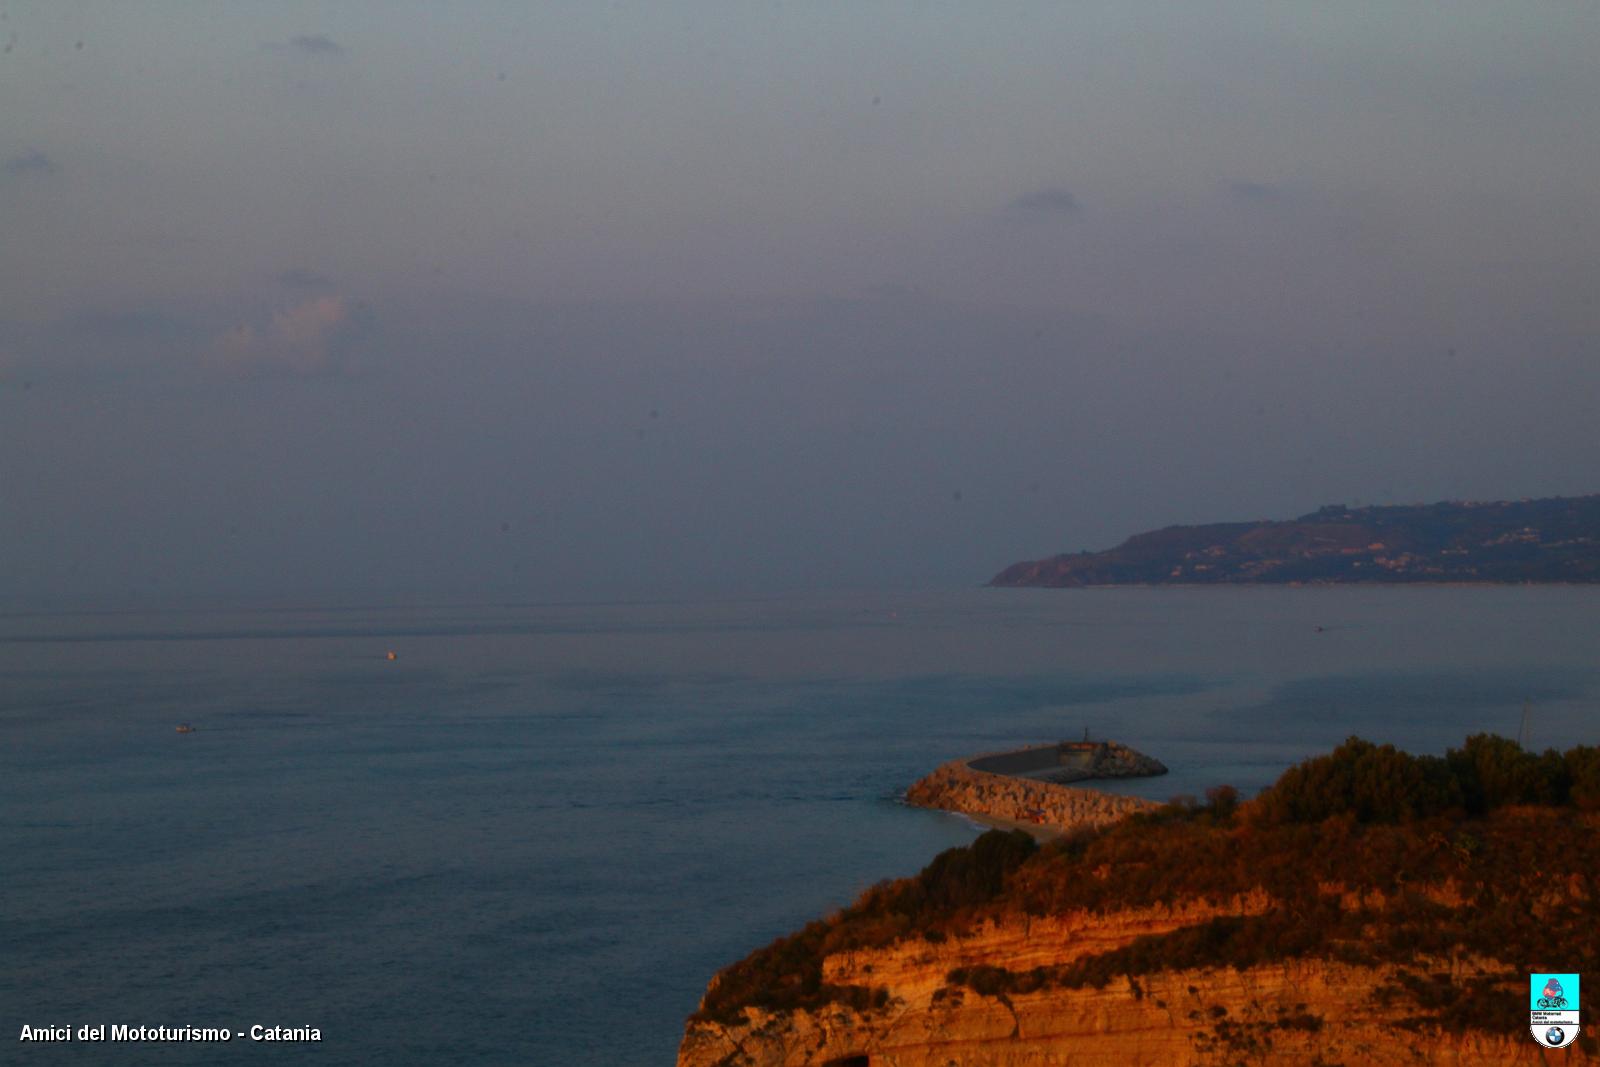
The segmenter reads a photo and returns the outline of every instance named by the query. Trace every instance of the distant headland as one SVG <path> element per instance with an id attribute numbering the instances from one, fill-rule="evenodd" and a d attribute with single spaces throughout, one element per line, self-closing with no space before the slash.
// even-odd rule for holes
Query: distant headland
<path id="1" fill-rule="evenodd" d="M 1436 504 L 1356 507 L 1329 505 L 1295 520 L 1264 520 L 1170 527 L 1136 535 L 1114 548 L 1017 563 L 1000 572 L 988 584 L 999 587 L 1071 587 L 1146 584 L 1151 585 L 1401 583 L 1600 583 L 1600 495 L 1494 502 L 1441 502 Z"/>

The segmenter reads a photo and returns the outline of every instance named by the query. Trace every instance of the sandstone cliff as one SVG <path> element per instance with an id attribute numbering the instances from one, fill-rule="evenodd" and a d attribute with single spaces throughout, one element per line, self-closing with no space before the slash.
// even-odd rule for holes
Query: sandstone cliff
<path id="1" fill-rule="evenodd" d="M 1578 969 L 1600 953 L 1600 747 L 1534 754 L 1504 739 L 1479 736 L 1443 757 L 1416 757 L 1356 739 L 1286 772 L 1269 792 L 1247 803 L 1219 788 L 1206 804 L 1176 803 L 1039 845 L 1023 831 L 989 831 L 968 847 L 945 850 L 915 877 L 875 885 L 850 906 L 777 941 L 718 973 L 685 1029 L 679 1067 L 1014 1067 L 1194 1064 L 1198 1065 L 1595 1063 L 1600 1050 L 1591 1027 L 1565 1050 L 1544 1051 L 1528 1033 L 1528 973 Z"/>
<path id="2" fill-rule="evenodd" d="M 678 1067 L 1131 1067 L 1182 1064 L 1322 1065 L 1509 1064 L 1546 1062 L 1525 1029 L 1493 1034 L 1445 1031 L 1426 1009 L 1411 1003 L 1397 1013 L 1394 993 L 1406 993 L 1414 972 L 1393 966 L 1358 966 L 1327 960 L 1289 960 L 1240 969 L 1183 969 L 1121 978 L 1104 986 L 984 992 L 950 978 L 997 968 L 1010 972 L 1059 966 L 1212 918 L 1263 910 L 1271 903 L 1262 895 L 1214 906 L 1138 909 L 1107 916 L 1077 915 L 989 924 L 965 937 L 935 943 L 916 939 L 882 949 L 829 955 L 824 964 L 828 981 L 886 986 L 891 996 L 883 1009 L 862 1011 L 840 1005 L 817 1011 L 780 1012 L 752 1011 L 742 1023 L 691 1022 L 680 1049 Z M 1506 967 L 1487 961 L 1458 958 L 1429 961 L 1458 983 L 1477 983 L 1521 1006 L 1526 991 Z M 1573 1063 L 1589 1060 L 1585 1050 L 1566 1049 Z"/>

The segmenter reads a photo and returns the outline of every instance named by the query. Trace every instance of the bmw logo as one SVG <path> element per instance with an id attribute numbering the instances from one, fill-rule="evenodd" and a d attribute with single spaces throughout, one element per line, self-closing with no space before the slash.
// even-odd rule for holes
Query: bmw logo
<path id="1" fill-rule="evenodd" d="M 1545 1036 L 1546 1040 L 1550 1046 L 1560 1046 L 1564 1039 L 1565 1035 L 1562 1028 L 1557 1026 L 1553 1026 L 1546 1030 Z"/>

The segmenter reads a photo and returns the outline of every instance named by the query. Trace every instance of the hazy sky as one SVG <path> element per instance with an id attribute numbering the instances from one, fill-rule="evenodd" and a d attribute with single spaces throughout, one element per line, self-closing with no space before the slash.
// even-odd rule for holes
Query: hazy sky
<path id="1" fill-rule="evenodd" d="M 788 589 L 977 584 L 1016 559 L 1100 546 L 1166 523 L 1296 515 L 1326 503 L 1570 495 L 1600 491 L 1600 4 L 1048 3 L 83 4 L 0 3 L 0 608 L 178 599 L 561 598 L 751 594 Z"/>

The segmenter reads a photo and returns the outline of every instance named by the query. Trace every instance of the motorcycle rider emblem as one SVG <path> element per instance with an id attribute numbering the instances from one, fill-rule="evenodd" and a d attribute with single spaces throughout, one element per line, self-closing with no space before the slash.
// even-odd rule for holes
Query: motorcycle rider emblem
<path id="1" fill-rule="evenodd" d="M 1530 975 L 1530 1030 L 1536 1041 L 1547 1048 L 1562 1048 L 1575 1041 L 1579 1032 L 1579 976 L 1575 973 L 1536 973 Z"/>

